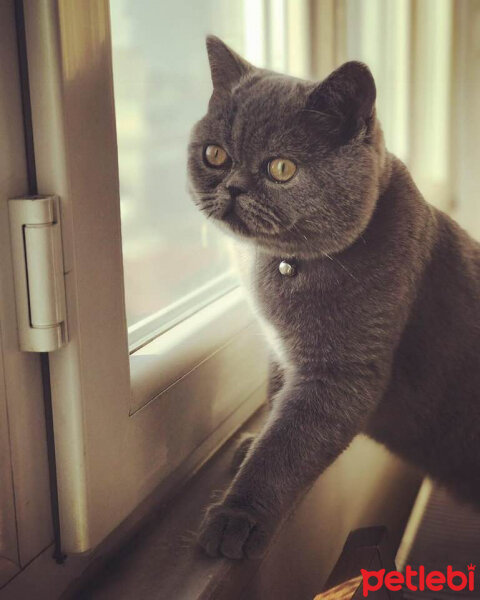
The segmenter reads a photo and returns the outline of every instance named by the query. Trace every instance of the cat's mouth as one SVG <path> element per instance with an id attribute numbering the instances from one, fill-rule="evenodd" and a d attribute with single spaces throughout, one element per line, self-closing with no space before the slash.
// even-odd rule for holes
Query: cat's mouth
<path id="1" fill-rule="evenodd" d="M 235 233 L 252 238 L 275 237 L 279 235 L 281 231 L 279 224 L 263 209 L 254 203 L 246 201 L 249 206 L 241 204 L 239 201 L 231 202 L 221 216 L 222 221 Z"/>
<path id="2" fill-rule="evenodd" d="M 235 210 L 230 210 L 222 215 L 221 219 L 233 232 L 244 236 L 251 237 L 253 234 L 249 228 L 247 224 L 238 214 Z"/>
<path id="3" fill-rule="evenodd" d="M 242 237 L 250 238 L 267 238 L 269 239 L 277 237 L 281 234 L 282 228 L 278 216 L 269 214 L 265 208 L 258 205 L 252 199 L 248 198 L 239 199 L 216 197 L 218 198 L 207 198 L 207 202 L 199 204 L 201 209 L 208 217 L 214 219 L 220 223 L 231 232 Z"/>

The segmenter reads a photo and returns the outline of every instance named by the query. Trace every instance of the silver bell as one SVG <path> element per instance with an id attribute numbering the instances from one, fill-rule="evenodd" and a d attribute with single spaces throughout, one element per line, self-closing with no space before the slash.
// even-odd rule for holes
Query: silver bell
<path id="1" fill-rule="evenodd" d="M 289 277 L 292 277 L 296 275 L 297 270 L 295 265 L 284 260 L 282 260 L 279 265 L 279 271 L 281 275 Z"/>

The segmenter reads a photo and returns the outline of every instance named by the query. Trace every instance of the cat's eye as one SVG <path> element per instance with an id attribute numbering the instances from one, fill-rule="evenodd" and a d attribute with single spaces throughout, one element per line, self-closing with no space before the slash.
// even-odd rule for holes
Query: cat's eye
<path id="1" fill-rule="evenodd" d="M 227 153 L 222 147 L 217 145 L 212 144 L 206 146 L 204 152 L 204 157 L 206 162 L 209 166 L 216 167 L 221 167 L 227 164 L 229 158 Z"/>
<path id="2" fill-rule="evenodd" d="M 277 182 L 284 183 L 290 180 L 294 175 L 297 169 L 297 168 L 294 162 L 288 159 L 284 158 L 276 158 L 269 161 L 268 166 L 268 173 L 271 178 L 272 179 Z"/>

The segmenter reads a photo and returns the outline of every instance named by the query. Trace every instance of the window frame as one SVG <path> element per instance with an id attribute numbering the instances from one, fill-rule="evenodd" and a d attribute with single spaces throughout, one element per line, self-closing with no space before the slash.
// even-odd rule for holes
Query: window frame
<path id="1" fill-rule="evenodd" d="M 255 64 L 280 71 L 288 71 L 299 77 L 308 77 L 310 73 L 310 51 L 308 38 L 310 6 L 308 0 L 244 0 L 243 10 L 245 19 L 256 19 L 245 33 L 244 57 Z M 134 354 L 138 350 L 151 342 L 222 296 L 233 290 L 239 284 L 232 266 L 198 288 L 128 327 L 128 335 L 130 354 Z"/>
<path id="2" fill-rule="evenodd" d="M 51 543 L 53 538 L 49 483 L 49 472 L 45 434 L 45 418 L 41 368 L 39 355 L 20 351 L 17 328 L 16 307 L 8 209 L 8 199 L 26 194 L 30 185 L 26 157 L 18 43 L 21 30 L 16 19 L 14 0 L 0 2 L 0 33 L 2 41 L 0 53 L 0 84 L 2 91 L 0 114 L 0 155 L 9 159 L 1 161 L 0 168 L 0 355 L 0 569 L 0 588 Z"/>
<path id="3" fill-rule="evenodd" d="M 236 289 L 214 301 L 141 348 L 130 364 L 124 297 L 119 188 L 108 0 L 87 0 L 81 3 L 51 0 L 25 4 L 25 16 L 34 137 L 39 193 L 56 193 L 61 199 L 66 295 L 70 340 L 66 346 L 51 354 L 50 361 L 61 533 L 64 550 L 72 554 L 93 549 L 136 509 L 139 503 L 160 488 L 169 493 L 194 471 L 265 401 L 268 351 L 241 290 Z M 172 352 L 171 340 L 184 329 L 184 351 Z M 131 382 L 140 381 L 141 385 L 132 389 Z"/>

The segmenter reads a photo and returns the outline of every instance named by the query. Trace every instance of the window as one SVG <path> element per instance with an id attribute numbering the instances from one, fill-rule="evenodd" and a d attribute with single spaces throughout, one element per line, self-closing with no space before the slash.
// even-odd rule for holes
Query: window
<path id="1" fill-rule="evenodd" d="M 307 52 L 290 53 L 294 60 L 289 61 L 286 22 L 289 4 L 282 0 L 243 0 L 233 3 L 222 0 L 163 2 L 117 0 L 110 5 L 119 168 L 126 307 L 131 351 L 236 285 L 230 241 L 194 209 L 187 191 L 186 150 L 191 127 L 205 112 L 211 90 L 209 70 L 205 46 L 205 35 L 214 33 L 256 65 L 300 72 Z M 300 21 L 307 16 L 300 2 L 293 13 L 291 32 L 305 40 L 305 29 Z"/>
<path id="2" fill-rule="evenodd" d="M 219 0 L 169 2 L 88 0 L 78 3 L 49 1 L 25 4 L 29 74 L 39 190 L 58 193 L 62 204 L 65 275 L 70 342 L 50 357 L 60 517 L 64 550 L 80 553 L 98 544 L 150 494 L 165 495 L 185 479 L 262 404 L 266 396 L 267 350 L 240 289 L 225 292 L 234 284 L 226 240 L 202 221 L 185 190 L 186 143 L 191 126 L 204 113 L 211 87 L 204 43 L 206 33 L 218 34 L 253 63 L 305 76 L 308 56 L 308 0 L 245 0 L 235 3 Z M 121 226 L 122 217 L 125 264 L 122 259 Z"/>
<path id="3" fill-rule="evenodd" d="M 187 192 L 186 151 L 191 126 L 205 113 L 211 90 L 208 62 L 205 49 L 205 35 L 216 33 L 242 54 L 250 47 L 264 44 L 262 37 L 251 40 L 249 33 L 254 5 L 261 10 L 261 2 L 243 2 L 227 3 L 220 0 L 172 2 L 154 2 L 143 0 L 134 3 L 124 0 L 111 3 L 112 42 L 118 147 L 126 305 L 130 344 L 136 347 L 179 319 L 236 285 L 232 264 L 229 240 L 195 210 Z"/>
<path id="4" fill-rule="evenodd" d="M 65 277 L 70 342 L 50 357 L 60 516 L 65 551 L 82 552 L 98 544 L 151 493 L 165 494 L 191 473 L 264 401 L 268 354 L 239 289 L 226 294 L 231 270 L 224 238 L 205 227 L 185 191 L 185 143 L 192 123 L 203 113 L 210 89 L 203 35 L 216 32 L 253 62 L 303 77 L 310 75 L 309 58 L 319 78 L 347 58 L 381 59 L 371 65 L 379 81 L 379 105 L 389 146 L 405 156 L 413 168 L 425 174 L 423 183 L 435 190 L 450 181 L 436 178 L 445 143 L 434 145 L 431 162 L 424 160 L 427 136 L 436 128 L 444 132 L 445 101 L 450 97 L 449 63 L 444 60 L 433 63 L 423 48 L 434 42 L 437 49 L 462 40 L 450 34 L 449 2 L 400 3 L 366 2 L 311 2 L 307 0 L 193 0 L 180 2 L 111 0 L 101 0 L 24 2 L 36 169 L 40 193 L 58 193 L 62 204 Z M 475 64 L 464 59 L 462 69 L 462 139 L 468 134 L 459 181 L 470 190 L 471 221 L 474 215 L 475 181 L 469 174 L 475 161 L 476 97 L 467 94 Z M 125 314 L 116 133 L 114 83 L 117 113 L 130 348 L 129 357 Z M 473 57 L 473 12 L 453 5 L 469 35 L 462 41 L 460 57 Z M 375 15 L 374 37 L 354 35 L 366 12 Z M 443 99 L 427 127 L 422 118 L 434 93 Z M 435 84 L 428 95 L 420 84 L 425 71 Z M 112 20 L 115 82 L 112 78 L 110 16 Z M 396 81 L 400 75 L 408 89 L 399 96 Z"/>

